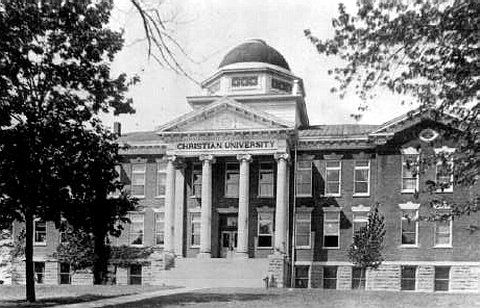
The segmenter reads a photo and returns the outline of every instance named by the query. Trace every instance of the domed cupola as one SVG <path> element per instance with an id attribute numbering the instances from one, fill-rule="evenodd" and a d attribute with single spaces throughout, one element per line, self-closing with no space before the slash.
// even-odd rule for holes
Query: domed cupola
<path id="1" fill-rule="evenodd" d="M 289 66 L 284 57 L 276 50 L 270 46 L 264 41 L 260 39 L 251 39 L 237 46 L 228 52 L 220 63 L 219 68 L 220 69 L 226 66 L 237 63 L 254 62 L 266 63 L 277 66 L 290 71 Z"/>

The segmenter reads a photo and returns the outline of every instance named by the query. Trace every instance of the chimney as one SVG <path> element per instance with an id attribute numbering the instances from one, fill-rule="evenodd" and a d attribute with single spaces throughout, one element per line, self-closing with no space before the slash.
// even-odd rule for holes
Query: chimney
<path id="1" fill-rule="evenodd" d="M 116 121 L 116 122 L 113 123 L 113 127 L 114 133 L 118 135 L 119 138 L 121 135 L 121 123 Z"/>

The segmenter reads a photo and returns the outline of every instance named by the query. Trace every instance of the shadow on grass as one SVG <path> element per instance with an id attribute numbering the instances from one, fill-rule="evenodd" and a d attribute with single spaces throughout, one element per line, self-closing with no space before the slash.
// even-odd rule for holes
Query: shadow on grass
<path id="1" fill-rule="evenodd" d="M 34 303 L 29 303 L 24 300 L 0 301 L 0 308 L 15 307 L 29 308 L 32 307 L 49 307 L 59 305 L 80 303 L 93 301 L 97 300 L 117 297 L 127 295 L 129 294 L 114 295 L 110 296 L 95 295 L 93 294 L 84 294 L 86 295 L 67 297 L 43 298 L 39 299 Z"/>
<path id="2" fill-rule="evenodd" d="M 274 296 L 273 294 L 264 294 L 242 293 L 232 293 L 228 294 L 220 293 L 206 293 L 197 292 L 193 293 L 187 293 L 156 297 L 144 300 L 112 306 L 106 306 L 109 307 L 131 308 L 146 307 L 163 307 L 169 305 L 182 305 L 189 304 L 212 303 L 224 303 L 236 301 L 252 301 L 270 298 Z"/>

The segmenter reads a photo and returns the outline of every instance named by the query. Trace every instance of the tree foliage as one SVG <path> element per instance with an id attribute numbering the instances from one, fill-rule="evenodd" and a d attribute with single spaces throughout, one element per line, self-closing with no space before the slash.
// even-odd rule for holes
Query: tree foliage
<path id="1" fill-rule="evenodd" d="M 354 265 L 363 269 L 370 268 L 377 268 L 384 260 L 382 253 L 383 247 L 383 241 L 386 233 L 385 226 L 384 217 L 379 211 L 378 205 L 372 208 L 368 215 L 368 220 L 367 224 L 354 234 L 353 242 L 350 246 L 348 253 L 348 257 Z"/>
<path id="2" fill-rule="evenodd" d="M 122 33 L 113 31 L 107 28 L 113 4 L 111 0 L 93 1 L 87 0 L 71 1 L 43 0 L 39 1 L 15 0 L 3 0 L 0 4 L 0 84 L 0 134 L 2 141 L 0 149 L 0 215 L 2 220 L 15 220 L 25 222 L 25 245 L 27 301 L 35 301 L 33 270 L 33 217 L 61 224 L 61 215 L 72 217 L 71 212 L 91 214 L 87 209 L 92 201 L 97 207 L 118 184 L 111 184 L 117 176 L 113 168 L 118 155 L 118 146 L 114 144 L 114 135 L 108 132 L 98 118 L 99 113 L 110 112 L 116 114 L 133 112 L 132 101 L 125 96 L 129 86 L 137 82 L 139 78 L 128 79 L 125 73 L 113 78 L 110 73 L 110 64 L 123 44 Z M 116 220 L 123 214 L 127 198 L 120 198 L 116 205 L 106 206 Z M 109 210 L 123 208 L 118 212 Z M 99 170 L 92 174 L 93 169 Z"/>

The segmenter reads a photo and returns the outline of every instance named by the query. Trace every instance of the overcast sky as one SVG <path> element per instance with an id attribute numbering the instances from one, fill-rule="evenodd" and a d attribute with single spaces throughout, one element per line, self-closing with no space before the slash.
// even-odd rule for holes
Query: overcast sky
<path id="1" fill-rule="evenodd" d="M 349 115 L 356 112 L 359 100 L 353 94 L 341 100 L 337 95 L 330 93 L 330 88 L 336 84 L 327 73 L 328 69 L 340 64 L 339 60 L 320 56 L 303 34 L 303 29 L 310 29 L 320 38 L 332 37 L 331 19 L 336 15 L 339 1 L 333 0 L 324 1 L 246 0 L 211 0 L 207 1 L 193 0 L 170 1 L 163 2 L 161 9 L 168 20 L 170 16 L 175 15 L 175 24 L 170 25 L 174 35 L 190 56 L 193 62 L 185 57 L 179 57 L 180 61 L 198 81 L 203 81 L 215 72 L 223 56 L 232 48 L 250 38 L 260 38 L 279 51 L 288 62 L 293 74 L 303 79 L 306 91 L 306 104 L 311 124 L 356 123 Z M 186 78 L 161 67 L 153 61 L 147 59 L 147 48 L 145 43 L 133 43 L 144 37 L 141 20 L 138 15 L 130 6 L 130 0 L 116 0 L 114 13 L 112 17 L 112 26 L 125 29 L 126 45 L 114 62 L 114 73 L 124 72 L 139 75 L 142 82 L 129 92 L 134 101 L 137 114 L 120 117 L 124 132 L 150 130 L 190 110 L 185 96 L 201 94 L 199 86 Z M 371 105 L 371 111 L 365 113 L 359 123 L 378 124 L 406 112 L 408 107 L 401 107 L 399 98 L 386 93 L 378 96 Z M 355 0 L 344 0 L 348 7 L 354 9 Z M 110 116 L 106 122 L 114 121 Z"/>

